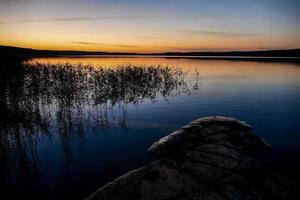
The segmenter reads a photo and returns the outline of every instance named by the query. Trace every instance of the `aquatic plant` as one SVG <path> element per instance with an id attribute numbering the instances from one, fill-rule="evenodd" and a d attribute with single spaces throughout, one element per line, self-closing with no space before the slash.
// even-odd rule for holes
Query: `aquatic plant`
<path id="1" fill-rule="evenodd" d="M 166 99 L 171 96 L 183 94 L 189 94 L 194 87 L 187 82 L 187 73 L 177 68 L 176 69 L 165 66 L 127 65 L 111 66 L 97 66 L 65 63 L 61 64 L 46 64 L 34 62 L 25 62 L 22 66 L 4 67 L 9 70 L 3 71 L 0 76 L 1 83 L 0 92 L 0 163 L 1 174 L 7 186 L 34 179 L 42 181 L 42 173 L 37 149 L 40 142 L 54 137 L 60 139 L 67 163 L 73 161 L 72 149 L 70 143 L 70 138 L 84 138 L 88 129 L 98 130 L 116 127 L 126 128 L 128 124 L 127 109 L 129 104 L 136 105 L 144 101 L 156 102 L 159 98 Z"/>

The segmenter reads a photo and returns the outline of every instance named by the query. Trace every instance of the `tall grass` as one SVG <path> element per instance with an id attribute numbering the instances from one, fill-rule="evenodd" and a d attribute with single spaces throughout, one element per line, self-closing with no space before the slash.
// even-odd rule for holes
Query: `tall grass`
<path id="1" fill-rule="evenodd" d="M 183 94 L 189 94 L 192 89 L 186 80 L 187 74 L 179 69 L 173 69 L 166 66 L 121 65 L 112 67 L 75 64 L 46 64 L 28 62 L 17 68 L 11 68 L 6 72 L 0 74 L 1 85 L 0 92 L 0 169 L 5 177 L 1 180 L 7 180 L 15 182 L 25 174 L 30 178 L 41 176 L 39 166 L 37 149 L 40 141 L 49 138 L 60 138 L 67 161 L 72 161 L 72 149 L 70 145 L 70 138 L 84 138 L 88 129 L 109 129 L 116 126 L 126 128 L 128 124 L 127 109 L 129 104 L 136 105 L 144 101 L 154 102 L 160 99 L 166 99 L 171 96 Z"/>

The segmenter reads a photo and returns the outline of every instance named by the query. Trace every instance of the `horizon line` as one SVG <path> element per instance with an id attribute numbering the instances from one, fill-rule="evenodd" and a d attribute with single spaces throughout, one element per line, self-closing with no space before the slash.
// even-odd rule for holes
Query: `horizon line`
<path id="1" fill-rule="evenodd" d="M 242 49 L 240 50 L 214 50 L 210 51 L 206 50 L 201 51 L 199 48 L 199 51 L 169 51 L 155 52 L 145 53 L 137 52 L 139 53 L 130 52 L 110 51 L 100 51 L 94 50 L 96 51 L 82 50 L 74 50 L 68 49 L 64 50 L 52 49 L 40 49 L 27 47 L 19 46 L 14 46 L 4 45 L 0 44 L 0 47 L 8 47 L 15 48 L 26 49 L 36 51 L 45 51 L 64 52 L 73 52 L 92 53 L 108 53 L 115 54 L 113 53 L 120 54 L 141 54 L 145 55 L 150 54 L 148 55 L 154 54 L 158 54 L 177 53 L 225 53 L 244 52 L 258 52 L 273 51 L 277 51 L 296 50 L 300 50 L 300 47 L 294 48 L 270 48 L 266 48 L 254 50 L 247 49 L 249 50 Z"/>

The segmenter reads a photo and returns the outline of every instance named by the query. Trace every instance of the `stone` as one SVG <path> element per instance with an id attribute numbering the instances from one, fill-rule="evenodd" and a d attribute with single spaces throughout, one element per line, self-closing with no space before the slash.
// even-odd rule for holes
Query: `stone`
<path id="1" fill-rule="evenodd" d="M 127 173 L 102 187 L 85 200 L 194 200 L 257 199 L 285 199 L 294 200 L 299 199 L 299 195 L 294 184 L 277 173 L 263 166 L 255 156 L 271 148 L 272 146 L 259 137 L 252 133 L 252 126 L 244 122 L 234 118 L 228 117 L 215 116 L 197 119 L 189 124 L 154 143 L 147 151 L 157 156 L 157 160 L 139 169 Z"/>

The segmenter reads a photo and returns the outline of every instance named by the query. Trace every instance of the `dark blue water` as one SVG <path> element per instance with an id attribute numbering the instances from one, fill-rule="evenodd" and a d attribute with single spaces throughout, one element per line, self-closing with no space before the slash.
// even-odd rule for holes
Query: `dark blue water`
<path id="1" fill-rule="evenodd" d="M 2 174 L 3 192 L 17 198 L 21 196 L 25 199 L 82 199 L 107 182 L 128 171 L 144 165 L 155 158 L 147 153 L 147 148 L 155 141 L 197 118 L 213 115 L 233 116 L 254 125 L 254 132 L 273 145 L 273 149 L 267 154 L 265 161 L 295 181 L 299 178 L 290 174 L 299 166 L 300 146 L 300 68 L 299 64 L 284 63 L 199 60 L 195 59 L 136 58 L 50 58 L 34 60 L 43 63 L 62 63 L 69 62 L 75 68 L 77 63 L 96 65 L 105 65 L 104 71 L 117 69 L 121 65 L 143 65 L 143 69 L 151 67 L 152 71 L 135 68 L 120 74 L 135 74 L 129 79 L 113 72 L 105 73 L 96 79 L 80 79 L 85 76 L 71 70 L 50 72 L 51 77 L 44 76 L 45 70 L 41 65 L 33 69 L 16 71 L 17 75 L 9 75 L 2 79 L 6 85 L 1 88 L 2 109 L 1 114 L 1 136 Z M 157 65 L 168 66 L 171 70 L 167 72 L 154 70 Z M 63 77 L 69 73 L 78 74 L 71 77 Z M 162 77 L 155 72 L 167 73 Z M 138 79 L 134 76 L 142 76 L 146 79 Z M 46 78 L 49 82 L 42 82 Z M 82 84 L 87 86 L 82 89 Z"/>

